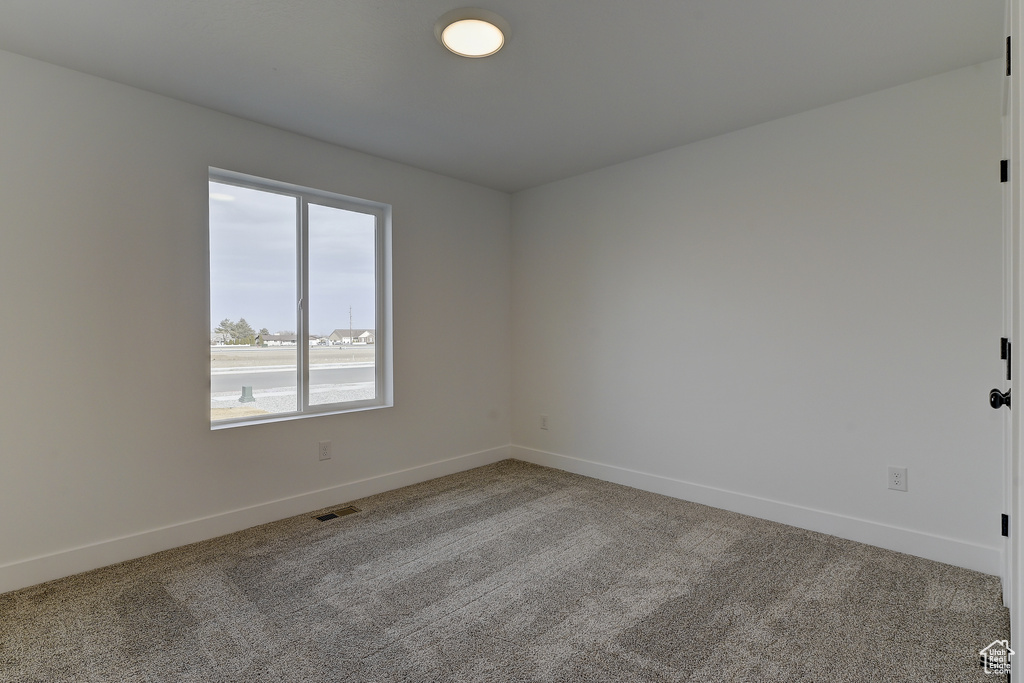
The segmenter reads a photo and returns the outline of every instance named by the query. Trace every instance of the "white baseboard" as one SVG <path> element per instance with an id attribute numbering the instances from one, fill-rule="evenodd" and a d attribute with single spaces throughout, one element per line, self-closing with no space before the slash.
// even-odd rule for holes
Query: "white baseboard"
<path id="1" fill-rule="evenodd" d="M 303 494 L 45 555 L 0 565 L 0 594 L 17 589 L 214 537 L 442 476 L 493 463 L 509 457 L 794 526 L 962 567 L 992 575 L 1000 575 L 1003 567 L 1002 550 L 823 511 L 724 490 L 624 468 L 518 446 L 507 446 L 464 455 Z"/>
<path id="2" fill-rule="evenodd" d="M 521 460 L 636 488 L 864 543 L 997 576 L 1001 575 L 1003 568 L 1003 552 L 1000 548 L 989 547 L 819 510 L 715 488 L 658 475 L 513 445 L 511 449 L 511 457 Z"/>
<path id="3" fill-rule="evenodd" d="M 219 514 L 14 562 L 0 566 L 0 594 L 184 545 L 208 539 L 412 484 L 500 461 L 509 457 L 510 447 L 506 446 L 452 458 L 282 499 L 275 500 Z"/>

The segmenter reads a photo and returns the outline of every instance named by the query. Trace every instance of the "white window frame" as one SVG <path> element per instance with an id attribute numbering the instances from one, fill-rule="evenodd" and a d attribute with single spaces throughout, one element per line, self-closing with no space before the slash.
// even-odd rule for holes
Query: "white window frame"
<path id="1" fill-rule="evenodd" d="M 297 203 L 296 220 L 297 260 L 296 267 L 297 315 L 296 361 L 298 410 L 290 412 L 211 421 L 211 430 L 386 408 L 393 406 L 392 297 L 391 251 L 392 247 L 392 210 L 391 205 L 226 170 L 209 167 L 208 181 L 294 197 Z M 309 336 L 309 268 L 308 207 L 310 203 L 369 215 L 375 217 L 375 296 L 376 300 L 375 323 L 375 399 L 316 405 L 309 405 Z M 211 262 L 208 250 L 207 272 L 210 273 Z M 209 308 L 210 283 L 208 279 L 207 304 Z M 206 227 L 209 232 L 209 214 Z M 208 307 L 207 320 L 211 316 Z"/>

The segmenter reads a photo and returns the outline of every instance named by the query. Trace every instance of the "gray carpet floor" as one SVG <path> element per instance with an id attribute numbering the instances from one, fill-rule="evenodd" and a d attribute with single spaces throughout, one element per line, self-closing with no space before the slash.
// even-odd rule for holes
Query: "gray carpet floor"
<path id="1" fill-rule="evenodd" d="M 304 682 L 309 681 L 748 681 L 752 682 L 1003 681 L 981 671 L 978 650 L 1010 635 L 997 577 L 517 461 L 509 460 L 353 502 L 362 512 L 322 522 L 305 515 L 0 596 L 0 681 Z"/>

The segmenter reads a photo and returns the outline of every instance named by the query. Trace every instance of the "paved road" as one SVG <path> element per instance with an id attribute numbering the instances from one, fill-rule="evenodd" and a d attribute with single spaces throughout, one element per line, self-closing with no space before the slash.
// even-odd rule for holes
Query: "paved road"
<path id="1" fill-rule="evenodd" d="M 228 371 L 220 370 L 211 375 L 211 392 L 215 393 L 236 391 L 241 394 L 241 386 L 252 386 L 254 391 L 291 387 L 295 386 L 295 368 L 281 366 L 266 368 L 248 368 Z M 355 365 L 311 366 L 310 373 L 310 384 L 346 384 L 374 381 L 375 371 L 373 364 L 353 364 Z"/>

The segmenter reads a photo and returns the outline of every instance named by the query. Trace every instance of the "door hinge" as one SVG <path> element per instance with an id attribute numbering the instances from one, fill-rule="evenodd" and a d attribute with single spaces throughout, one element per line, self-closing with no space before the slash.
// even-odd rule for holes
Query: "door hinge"
<path id="1" fill-rule="evenodd" d="M 1009 159 L 1002 159 L 1000 165 L 1000 180 L 1004 183 L 1008 182 L 1009 178 Z"/>
<path id="2" fill-rule="evenodd" d="M 1001 514 L 1001 532 L 1003 537 L 1009 537 L 1009 516 L 1006 514 Z"/>
<path id="3" fill-rule="evenodd" d="M 1012 345 L 1008 338 L 1001 338 L 1001 359 L 1006 361 L 1006 380 L 1012 380 L 1012 362 L 1011 358 L 1012 354 Z"/>
<path id="4" fill-rule="evenodd" d="M 1006 75 L 1008 78 L 1011 74 L 1011 36 L 1006 36 L 1006 52 L 1005 56 L 1006 70 Z"/>

